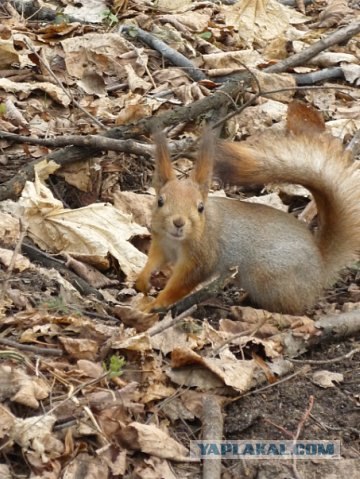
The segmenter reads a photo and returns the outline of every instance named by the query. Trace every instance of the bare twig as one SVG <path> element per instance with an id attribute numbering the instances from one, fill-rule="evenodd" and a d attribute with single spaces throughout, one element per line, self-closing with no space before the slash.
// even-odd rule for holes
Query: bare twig
<path id="1" fill-rule="evenodd" d="M 212 441 L 221 440 L 223 436 L 223 416 L 220 404 L 216 397 L 208 395 L 203 400 L 202 423 L 202 437 L 204 441 Z M 203 460 L 203 470 L 202 475 L 203 479 L 220 479 L 221 475 L 221 456 L 209 459 L 205 458 Z"/>
<path id="2" fill-rule="evenodd" d="M 60 349 L 52 348 L 46 348 L 30 345 L 19 343 L 15 341 L 0 337 L 0 344 L 6 345 L 16 349 L 25 351 L 40 355 L 47 355 L 62 356 L 64 355 L 64 351 Z"/>
<path id="3" fill-rule="evenodd" d="M 338 362 L 342 362 L 343 360 L 351 358 L 354 354 L 356 354 L 360 352 L 360 347 L 358 347 L 343 355 L 339 356 L 335 358 L 324 360 L 304 360 L 290 359 L 291 362 L 301 364 L 320 365 L 337 363 Z"/>
<path id="4" fill-rule="evenodd" d="M 251 391 L 249 391 L 234 398 L 233 397 L 231 402 L 235 402 L 241 398 L 252 395 L 261 393 L 266 390 L 288 381 L 301 374 L 306 374 L 310 369 L 311 368 L 307 365 L 305 366 L 294 373 L 279 380 L 276 383 L 268 384 L 264 386 Z"/>
<path id="5" fill-rule="evenodd" d="M 197 307 L 197 305 L 193 305 L 188 309 L 177 316 L 168 320 L 163 320 L 162 322 L 155 325 L 150 328 L 147 332 L 150 337 L 154 336 L 161 333 L 167 329 L 176 325 L 176 324 L 192 314 L 196 311 Z"/>
<path id="6" fill-rule="evenodd" d="M 309 399 L 309 403 L 308 407 L 303 415 L 303 416 L 298 425 L 297 430 L 295 434 L 293 444 L 295 445 L 303 429 L 305 423 L 307 419 L 308 419 L 313 407 L 314 403 L 314 396 L 310 396 Z M 296 479 L 302 479 L 302 475 L 299 472 L 297 468 L 297 459 L 296 455 L 294 455 L 292 461 L 292 469 Z"/>

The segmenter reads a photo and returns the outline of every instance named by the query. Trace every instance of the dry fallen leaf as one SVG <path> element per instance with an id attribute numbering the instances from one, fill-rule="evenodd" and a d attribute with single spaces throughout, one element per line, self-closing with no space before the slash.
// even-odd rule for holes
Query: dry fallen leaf
<path id="1" fill-rule="evenodd" d="M 183 379 L 187 378 L 184 384 L 200 387 L 204 387 L 203 379 L 203 373 L 199 365 L 209 371 L 225 384 L 232 387 L 240 392 L 245 392 L 250 388 L 256 366 L 254 360 L 239 360 L 228 350 L 220 353 L 220 358 L 209 358 L 203 357 L 188 349 L 184 348 L 182 349 L 178 348 L 173 350 L 171 358 L 173 368 L 182 368 L 181 372 Z M 178 382 L 180 378 L 176 370 L 168 373 L 172 380 Z M 208 388 L 219 381 L 214 382 L 209 380 L 206 386 Z M 191 366 L 189 369 L 183 369 L 187 366 Z"/>
<path id="2" fill-rule="evenodd" d="M 6 213 L 0 212 L 0 222 L 1 226 L 0 231 L 0 239 L 2 246 L 7 247 L 14 247 L 19 237 L 20 233 L 19 219 L 16 218 Z"/>
<path id="3" fill-rule="evenodd" d="M 86 359 L 90 361 L 94 361 L 97 357 L 99 346 L 97 342 L 93 340 L 87 339 L 78 339 L 66 337 L 58 337 L 59 340 L 68 354 L 77 359 Z"/>
<path id="4" fill-rule="evenodd" d="M 127 447 L 135 450 L 139 450 L 144 453 L 165 459 L 170 459 L 176 461 L 187 461 L 188 451 L 183 445 L 176 441 L 163 431 L 154 425 L 148 425 L 135 422 L 131 422 L 122 432 L 122 437 Z"/>
<path id="5" fill-rule="evenodd" d="M 42 460 L 44 462 L 46 462 L 51 458 L 59 457 L 63 451 L 63 443 L 52 434 L 52 428 L 57 419 L 55 416 L 48 414 L 48 415 L 29 417 L 25 419 L 17 418 L 16 419 L 9 435 L 11 439 L 17 443 L 25 451 L 32 451 L 38 455 Z"/>
<path id="6" fill-rule="evenodd" d="M 54 197 L 50 190 L 40 182 L 37 176 L 34 183 L 27 181 L 18 204 L 18 214 L 22 215 L 29 223 L 28 234 L 42 249 L 56 253 L 63 252 L 95 265 L 100 268 L 107 267 L 109 254 L 116 258 L 122 270 L 127 276 L 129 280 L 133 280 L 145 264 L 147 257 L 131 244 L 129 240 L 136 235 L 143 236 L 149 235 L 147 229 L 133 222 L 130 216 L 122 213 L 109 204 L 103 204 L 99 203 L 73 210 L 63 208 L 62 203 Z"/>
<path id="7" fill-rule="evenodd" d="M 13 268 L 14 271 L 18 271 L 22 272 L 31 267 L 31 263 L 29 259 L 18 253 L 15 258 L 15 260 Z M 10 265 L 14 254 L 14 250 L 9 250 L 2 248 L 0 248 L 0 264 L 2 264 L 7 269 Z"/>
<path id="8" fill-rule="evenodd" d="M 40 82 L 28 83 L 24 82 L 18 83 L 10 80 L 6 78 L 0 78 L 0 89 L 7 91 L 5 92 L 17 93 L 21 99 L 25 99 L 34 91 L 40 90 L 44 92 L 48 95 L 55 101 L 65 107 L 70 105 L 71 101 L 70 97 L 58 86 L 48 82 Z"/>
<path id="9" fill-rule="evenodd" d="M 13 368 L 8 365 L 0 365 L 0 377 L 2 378 L 0 396 L 2 400 L 9 398 L 10 400 L 35 409 L 39 407 L 39 400 L 44 399 L 48 396 L 50 390 L 46 383 L 40 378 L 27 375 L 25 371 L 19 368 Z"/>
<path id="10" fill-rule="evenodd" d="M 313 373 L 312 378 L 312 382 L 317 385 L 323 388 L 334 388 L 335 384 L 333 383 L 338 383 L 343 382 L 344 378 L 343 374 L 330 371 L 326 370 L 318 370 Z"/>

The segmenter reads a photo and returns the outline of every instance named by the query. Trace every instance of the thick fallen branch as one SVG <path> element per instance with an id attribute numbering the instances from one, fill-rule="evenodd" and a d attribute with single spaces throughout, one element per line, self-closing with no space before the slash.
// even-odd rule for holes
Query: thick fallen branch
<path id="1" fill-rule="evenodd" d="M 312 85 L 321 81 L 325 81 L 337 79 L 344 79 L 344 73 L 342 67 L 333 67 L 327 68 L 321 70 L 308 73 L 301 73 L 292 75 L 295 79 L 297 86 Z"/>
<path id="2" fill-rule="evenodd" d="M 130 153 L 128 154 L 145 155 L 153 155 L 153 145 L 150 144 L 140 143 L 130 139 L 125 140 L 108 138 L 100 135 L 91 135 L 83 136 L 79 135 L 59 136 L 52 138 L 38 138 L 19 135 L 0 130 L 0 139 L 10 140 L 16 143 L 21 143 L 45 146 L 52 148 L 64 147 L 72 145 L 82 147 L 90 147 L 99 150 L 109 150 Z"/>

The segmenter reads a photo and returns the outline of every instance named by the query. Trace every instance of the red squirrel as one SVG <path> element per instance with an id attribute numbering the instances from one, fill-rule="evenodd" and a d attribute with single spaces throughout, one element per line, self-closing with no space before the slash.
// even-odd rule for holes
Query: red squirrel
<path id="1" fill-rule="evenodd" d="M 340 140 L 324 132 L 324 123 L 319 112 L 298 102 L 288 105 L 287 132 L 271 131 L 263 132 L 254 139 L 242 142 L 227 142 L 215 139 L 210 130 L 205 134 L 194 169 L 188 179 L 178 180 L 172 167 L 165 137 L 157 132 L 154 137 L 156 148 L 156 162 L 154 185 L 157 194 L 152 217 L 152 240 L 147 263 L 136 281 L 136 289 L 148 293 L 152 273 L 169 263 L 174 267 L 166 285 L 147 309 L 154 311 L 166 308 L 188 294 L 200 283 L 217 274 L 222 274 L 234 266 L 238 268 L 237 281 L 248 293 L 254 304 L 270 311 L 298 314 L 313 306 L 324 288 L 331 285 L 342 268 L 351 262 L 360 251 L 360 169 L 345 150 Z M 305 225 L 291 215 L 268 206 L 220 197 L 207 197 L 213 173 L 215 156 L 215 171 L 220 177 L 234 184 L 261 184 L 273 182 L 283 182 L 299 184 L 309 189 L 315 200 L 318 212 L 318 231 L 313 235 Z"/>

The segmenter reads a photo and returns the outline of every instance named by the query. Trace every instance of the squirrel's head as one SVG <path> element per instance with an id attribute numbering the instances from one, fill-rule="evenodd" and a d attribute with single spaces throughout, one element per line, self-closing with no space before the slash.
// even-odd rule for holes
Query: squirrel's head
<path id="1" fill-rule="evenodd" d="M 171 161 L 165 136 L 161 132 L 153 135 L 156 148 L 154 182 L 154 186 L 157 194 L 152 217 L 152 231 L 170 240 L 177 241 L 191 240 L 201 236 L 205 223 L 206 202 L 212 175 L 213 165 L 213 136 L 209 130 L 204 135 L 195 166 L 189 178 L 182 180 L 177 180 Z"/>

